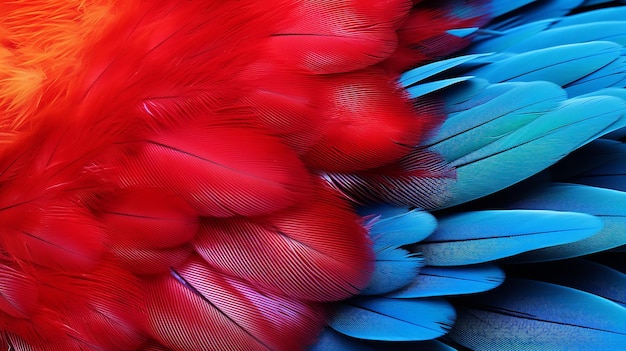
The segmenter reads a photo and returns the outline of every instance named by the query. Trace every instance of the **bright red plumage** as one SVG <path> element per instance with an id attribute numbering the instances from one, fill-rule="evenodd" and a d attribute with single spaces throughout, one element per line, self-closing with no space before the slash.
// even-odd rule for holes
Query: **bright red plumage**
<path id="1" fill-rule="evenodd" d="M 305 0 L 240 1 L 40 0 L 29 2 L 3 2 L 0 6 L 0 119 L 0 251 L 0 346 L 26 350 L 297 350 L 306 347 L 323 327 L 329 302 L 348 298 L 367 285 L 372 268 L 372 254 L 364 227 L 345 199 L 318 178 L 320 173 L 365 174 L 387 169 L 400 170 L 392 176 L 440 176 L 436 167 L 419 170 L 399 167 L 412 149 L 439 121 L 437 113 L 412 103 L 396 83 L 397 74 L 404 66 L 396 48 L 407 46 L 407 25 L 424 14 L 410 1 Z M 449 18 L 434 17 L 440 34 Z"/>

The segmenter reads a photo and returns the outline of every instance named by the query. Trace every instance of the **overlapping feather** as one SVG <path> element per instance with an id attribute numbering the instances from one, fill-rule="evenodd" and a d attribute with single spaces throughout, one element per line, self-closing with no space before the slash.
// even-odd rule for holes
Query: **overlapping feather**
<path id="1" fill-rule="evenodd" d="M 604 136 L 619 140 L 622 136 L 624 114 L 621 27 L 615 25 L 624 9 L 620 6 L 562 17 L 577 7 L 598 5 L 580 1 L 560 1 L 514 2 L 494 1 L 491 6 L 497 17 L 492 24 L 475 32 L 475 43 L 468 50 L 472 55 L 452 59 L 407 72 L 400 80 L 419 97 L 443 89 L 448 116 L 442 127 L 419 147 L 437 152 L 456 168 L 456 180 L 449 183 L 447 201 L 437 207 L 438 228 L 422 242 L 403 247 L 423 257 L 426 266 L 421 268 L 412 283 L 385 295 L 389 298 L 406 298 L 422 303 L 432 296 L 467 294 L 492 289 L 505 279 L 496 266 L 457 266 L 493 260 L 511 274 L 536 280 L 513 280 L 490 292 L 453 300 L 460 314 L 450 334 L 442 338 L 443 344 L 367 342 L 326 331 L 322 339 L 336 350 L 364 347 L 380 350 L 470 349 L 475 350 L 555 350 L 624 349 L 623 307 L 618 305 L 623 297 L 623 274 L 599 264 L 576 264 L 566 260 L 559 264 L 539 263 L 532 265 L 535 273 L 528 273 L 525 262 L 563 259 L 623 246 L 619 199 L 621 195 L 621 142 L 597 139 Z M 590 256 L 592 260 L 611 265 L 621 257 L 618 248 L 612 255 Z M 562 230 L 572 243 L 552 246 L 549 241 Z M 595 60 L 605 55 L 601 50 L 613 51 L 601 62 L 565 67 L 576 60 Z M 523 228 L 547 230 L 525 244 L 522 239 L 534 231 Z M 550 180 L 588 184 L 596 187 L 561 184 L 549 184 Z M 589 31 L 588 27 L 606 28 L 607 35 Z M 358 323 L 360 313 L 347 310 L 341 313 L 354 315 L 353 322 Z M 524 232 L 518 241 L 507 228 Z M 514 250 L 507 253 L 507 241 L 515 241 Z M 411 204 L 419 207 L 429 203 L 421 199 Z M 569 288 L 539 282 L 535 279 L 565 285 Z M 351 335 L 363 339 L 371 339 L 367 334 Z M 564 57 L 564 52 L 572 52 L 571 60 Z M 457 265 L 433 268 L 432 264 Z M 584 100 L 588 97 L 604 97 L 600 100 Z M 494 239 L 494 245 L 479 243 Z M 576 132 L 578 122 L 586 126 Z M 595 274 L 603 282 L 593 283 Z M 373 322 L 371 336 L 377 334 Z M 385 237 L 379 226 L 378 237 Z M 556 163 L 552 171 L 543 171 Z M 573 196 L 563 196 L 566 189 Z M 343 314 L 340 320 L 350 323 Z"/>

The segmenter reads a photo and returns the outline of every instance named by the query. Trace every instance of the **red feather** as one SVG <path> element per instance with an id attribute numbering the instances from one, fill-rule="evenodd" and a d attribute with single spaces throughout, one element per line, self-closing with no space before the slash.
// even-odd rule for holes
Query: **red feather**
<path id="1" fill-rule="evenodd" d="M 148 330 L 155 339 L 175 351 L 199 350 L 203 349 L 218 350 L 301 350 L 312 341 L 316 333 L 323 324 L 324 319 L 318 306 L 268 293 L 260 293 L 252 286 L 231 277 L 215 272 L 204 262 L 197 258 L 192 258 L 183 265 L 174 269 L 172 275 L 146 279 L 145 284 L 148 310 L 146 315 Z"/>
<path id="2" fill-rule="evenodd" d="M 189 122 L 183 126 L 163 130 L 141 139 L 125 142 L 124 156 L 118 158 L 115 165 L 120 173 L 120 186 L 165 188 L 188 202 L 202 215 L 223 217 L 237 215 L 259 215 L 273 212 L 291 205 L 307 191 L 309 180 L 308 173 L 294 152 L 281 143 L 279 139 L 270 135 L 257 124 L 236 115 L 228 119 L 221 116 L 212 116 Z"/>
<path id="3" fill-rule="evenodd" d="M 318 123 L 325 127 L 324 135 L 304 157 L 306 163 L 318 169 L 339 172 L 350 172 L 379 167 L 397 160 L 411 151 L 436 122 L 436 118 L 430 113 L 417 114 L 407 97 L 406 92 L 402 91 L 394 80 L 380 69 L 372 68 L 366 70 L 340 75 L 328 76 L 323 90 L 320 92 L 323 102 Z"/>
<path id="4" fill-rule="evenodd" d="M 269 40 L 269 52 L 287 63 L 292 63 L 295 67 L 319 74 L 339 73 L 357 70 L 378 63 L 390 56 L 395 50 L 397 46 L 396 30 L 410 7 L 410 1 L 406 0 L 377 1 L 341 0 L 307 0 L 297 2 L 286 27 L 279 29 Z"/>
<path id="5" fill-rule="evenodd" d="M 354 215 L 337 195 L 321 186 L 314 195 L 292 208 L 268 216 L 252 218 L 235 217 L 227 220 L 217 219 L 206 219 L 194 244 L 196 251 L 211 265 L 230 275 L 239 276 L 256 286 L 299 299 L 330 301 L 346 298 L 356 293 L 367 284 L 373 267 L 364 266 L 363 262 L 373 262 L 366 233 L 358 217 Z"/>

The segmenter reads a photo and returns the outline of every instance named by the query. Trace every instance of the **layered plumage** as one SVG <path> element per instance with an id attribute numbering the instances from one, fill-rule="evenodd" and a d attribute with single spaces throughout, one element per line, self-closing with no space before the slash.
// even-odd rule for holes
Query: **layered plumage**
<path id="1" fill-rule="evenodd" d="M 353 0 L 191 1 L 4 1 L 0 6 L 0 312 L 0 345 L 14 350 L 350 350 L 465 347 L 474 349 L 592 347 L 619 349 L 626 336 L 622 298 L 608 287 L 557 278 L 567 262 L 543 276 L 507 265 L 565 259 L 624 246 L 622 196 L 619 180 L 598 183 L 598 175 L 619 173 L 621 142 L 595 139 L 605 136 L 620 140 L 625 123 L 622 8 L 607 1 L 357 1 Z M 624 275 L 596 263 L 580 263 L 614 283 Z M 521 276 L 483 297 L 449 300 L 446 296 L 473 294 L 493 289 L 503 283 L 506 274 Z M 544 339 L 523 336 L 534 329 L 548 334 Z M 509 192 L 465 205 L 516 184 Z M 549 173 L 542 171 L 583 146 Z M 596 155 L 618 155 L 578 166 Z M 595 309 L 586 319 L 572 318 L 587 311 Z M 589 307 L 575 306 L 578 298 Z"/>

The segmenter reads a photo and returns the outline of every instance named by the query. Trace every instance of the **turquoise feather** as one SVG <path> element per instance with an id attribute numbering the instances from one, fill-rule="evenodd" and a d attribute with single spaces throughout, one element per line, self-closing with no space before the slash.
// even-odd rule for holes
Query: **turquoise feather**
<path id="1" fill-rule="evenodd" d="M 626 86 L 626 56 L 622 55 L 612 62 L 590 74 L 564 86 L 564 88 L 570 97 L 582 95 L 595 92 L 601 89 L 607 89 L 613 87 L 617 87 L 622 88 Z"/>
<path id="2" fill-rule="evenodd" d="M 470 74 L 487 80 L 493 83 L 511 81 L 533 81 L 540 80 L 549 81 L 562 86 L 577 80 L 595 71 L 617 59 L 621 55 L 622 45 L 607 41 L 595 41 L 597 42 L 580 43 L 547 48 L 517 54 L 470 72 Z"/>
<path id="3" fill-rule="evenodd" d="M 489 144 L 529 123 L 544 114 L 557 108 L 560 102 L 565 101 L 566 97 L 565 92 L 556 85 L 546 82 L 532 82 L 530 83 L 507 83 L 491 85 L 468 101 L 461 105 L 456 106 L 457 111 L 450 113 L 448 117 L 436 135 L 431 138 L 425 143 L 430 149 L 439 153 L 450 163 L 464 156 Z"/>
<path id="4" fill-rule="evenodd" d="M 475 41 L 467 50 L 468 52 L 475 53 L 494 53 L 506 51 L 511 46 L 518 42 L 523 42 L 528 38 L 537 35 L 551 26 L 554 22 L 554 20 L 542 20 L 499 31 L 489 30 L 481 30 Z"/>
<path id="5" fill-rule="evenodd" d="M 465 82 L 475 77 L 471 76 L 466 76 L 464 77 L 452 78 L 425 83 L 413 86 L 406 89 L 410 96 L 410 97 L 414 99 L 431 93 L 445 88 L 449 87 L 458 83 Z"/>
<path id="6" fill-rule="evenodd" d="M 560 108 L 545 114 L 531 122 L 483 147 L 451 163 L 457 170 L 457 181 L 450 185 L 451 199 L 445 205 L 449 207 L 485 196 L 514 184 L 535 174 L 558 161 L 569 153 L 598 137 L 621 127 L 622 120 L 626 107 L 621 99 L 610 97 L 595 97 L 597 98 L 571 99 L 561 104 Z"/>

